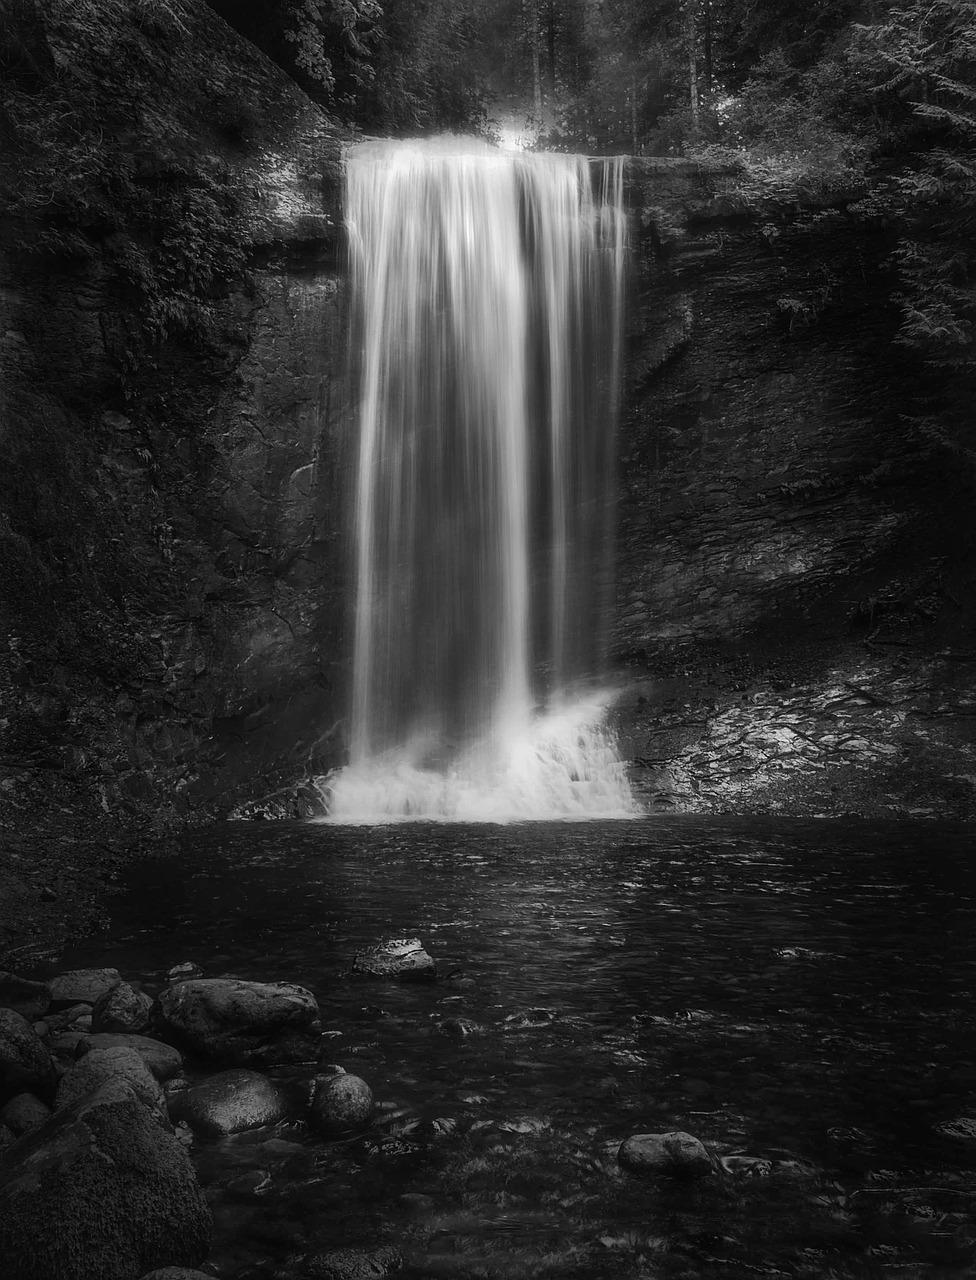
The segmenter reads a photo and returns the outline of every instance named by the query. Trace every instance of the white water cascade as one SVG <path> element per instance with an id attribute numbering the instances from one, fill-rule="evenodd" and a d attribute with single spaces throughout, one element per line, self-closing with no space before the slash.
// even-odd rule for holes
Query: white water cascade
<path id="1" fill-rule="evenodd" d="M 612 589 L 614 447 L 625 235 L 621 161 L 502 152 L 470 139 L 366 143 L 350 150 L 346 172 L 358 389 L 359 449 L 356 488 L 356 596 L 350 764 L 322 782 L 330 821 L 379 822 L 409 818 L 471 821 L 632 816 L 637 810 L 604 720 L 606 700 L 593 685 L 603 667 Z"/>

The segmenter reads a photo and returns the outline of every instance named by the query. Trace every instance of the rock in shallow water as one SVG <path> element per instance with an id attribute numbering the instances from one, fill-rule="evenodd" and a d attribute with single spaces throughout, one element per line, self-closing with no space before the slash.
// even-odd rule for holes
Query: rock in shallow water
<path id="1" fill-rule="evenodd" d="M 146 1274 L 140 1280 L 214 1280 L 214 1275 L 183 1267 L 163 1267 Z"/>
<path id="2" fill-rule="evenodd" d="M 408 981 L 423 981 L 433 979 L 436 973 L 435 961 L 423 948 L 419 938 L 389 940 L 355 955 L 352 968 L 354 974 Z"/>
<path id="3" fill-rule="evenodd" d="M 60 1111 L 71 1106 L 108 1081 L 124 1080 L 143 1105 L 160 1119 L 169 1121 L 161 1085 L 150 1072 L 137 1052 L 127 1046 L 93 1050 L 85 1055 L 66 1072 L 57 1091 L 55 1110 Z"/>
<path id="4" fill-rule="evenodd" d="M 378 1280 L 400 1269 L 403 1264 L 402 1256 L 397 1248 L 383 1247 L 375 1250 L 351 1249 L 339 1249 L 320 1254 L 310 1255 L 300 1260 L 296 1268 L 285 1274 L 297 1280 Z"/>
<path id="5" fill-rule="evenodd" d="M 28 1020 L 33 1020 L 42 1016 L 50 1006 L 51 1000 L 50 990 L 46 984 L 23 979 L 8 971 L 0 970 L 0 1007 L 12 1009 Z"/>
<path id="6" fill-rule="evenodd" d="M 287 1100 L 274 1083 L 266 1077 L 252 1071 L 238 1069 L 218 1073 L 201 1084 L 173 1095 L 171 1099 L 171 1109 L 174 1117 L 184 1121 L 198 1134 L 213 1137 L 224 1136 L 275 1123 L 287 1115 Z"/>
<path id="7" fill-rule="evenodd" d="M 101 996 L 95 1003 L 92 1013 L 92 1031 L 140 1034 L 150 1026 L 153 1003 L 151 997 L 131 987 L 128 983 L 121 982 Z"/>
<path id="8" fill-rule="evenodd" d="M 266 1060 L 301 1061 L 314 1049 L 308 1037 L 318 1026 L 319 1009 L 313 995 L 302 987 L 285 983 L 261 983 L 235 979 L 194 979 L 174 984 L 160 995 L 160 1009 L 163 1023 L 173 1037 L 201 1056 L 212 1061 L 237 1065 Z"/>
<path id="9" fill-rule="evenodd" d="M 24 1017 L 12 1010 L 0 1008 L 0 1092 L 10 1095 L 26 1091 L 46 1099 L 53 1094 L 57 1081 L 57 1072 L 50 1052 Z"/>
<path id="10" fill-rule="evenodd" d="M 356 1132 L 371 1123 L 375 1110 L 374 1094 L 366 1082 L 357 1076 L 343 1072 L 329 1077 L 318 1076 L 314 1081 L 310 1107 L 310 1121 L 316 1130 L 327 1136 L 338 1136 Z"/>
<path id="11" fill-rule="evenodd" d="M 712 1173 L 712 1163 L 707 1151 L 698 1139 L 681 1130 L 657 1134 L 635 1134 L 622 1143 L 618 1151 L 618 1160 L 621 1166 L 634 1173 L 682 1177 L 699 1177 Z"/>
<path id="12" fill-rule="evenodd" d="M 113 1048 L 130 1048 L 137 1052 L 146 1066 L 159 1081 L 164 1082 L 179 1076 L 183 1067 L 182 1056 L 177 1048 L 152 1038 L 135 1034 L 115 1033 L 96 1033 L 79 1040 L 75 1054 L 79 1058 L 94 1050 Z"/>
<path id="13" fill-rule="evenodd" d="M 7 1149 L 0 1158 L 0 1256 L 4 1280 L 132 1280 L 161 1265 L 196 1266 L 207 1256 L 211 1242 L 212 1218 L 188 1158 L 173 1136 L 159 1126 L 124 1080 L 113 1079 Z"/>
<path id="14" fill-rule="evenodd" d="M 103 994 L 122 981 L 121 975 L 117 969 L 112 968 L 72 970 L 57 976 L 48 983 L 52 1005 L 61 1008 L 83 1002 L 93 1006 Z"/>

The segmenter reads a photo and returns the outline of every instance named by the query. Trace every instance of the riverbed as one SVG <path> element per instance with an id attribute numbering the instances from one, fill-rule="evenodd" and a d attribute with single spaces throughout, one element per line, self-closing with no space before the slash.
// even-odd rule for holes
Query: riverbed
<path id="1" fill-rule="evenodd" d="M 369 1082 L 381 1107 L 371 1134 L 331 1144 L 309 1134 L 299 1116 L 311 1066 L 271 1069 L 296 1100 L 294 1121 L 194 1147 L 194 1160 L 214 1210 L 217 1236 L 212 1261 L 222 1277 L 261 1280 L 282 1274 L 292 1256 L 343 1246 L 397 1246 L 415 1276 L 971 1276 L 976 1236 L 976 1144 L 959 1133 L 958 1118 L 976 1115 L 976 828 L 961 824 L 690 818 L 485 826 L 415 823 L 372 828 L 283 823 L 232 823 L 184 838 L 179 858 L 149 860 L 128 869 L 107 932 L 61 954 L 57 968 L 109 964 L 154 990 L 174 962 L 194 960 L 207 974 L 301 983 L 320 1000 L 330 1060 Z M 650 1183 L 620 1171 L 615 1149 L 630 1133 L 691 1132 L 713 1153 L 715 1174 L 693 1182 Z M 439 967 L 435 983 L 405 985 L 350 976 L 355 951 L 384 938 L 419 936 Z"/>

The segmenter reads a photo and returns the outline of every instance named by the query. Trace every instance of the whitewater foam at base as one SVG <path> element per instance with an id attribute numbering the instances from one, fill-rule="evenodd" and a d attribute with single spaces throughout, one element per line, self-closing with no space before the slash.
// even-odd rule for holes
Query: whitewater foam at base
<path id="1" fill-rule="evenodd" d="M 512 155 L 473 140 L 438 139 L 425 142 L 370 143 L 350 149 L 346 172 L 346 211 L 352 262 L 353 325 L 359 445 L 355 513 L 356 585 L 350 764 L 321 783 L 331 820 L 365 822 L 417 818 L 499 821 L 524 818 L 632 816 L 635 810 L 600 700 L 584 694 L 604 668 L 613 592 L 614 448 L 625 236 L 621 162 L 560 155 Z"/>
<path id="2" fill-rule="evenodd" d="M 427 769 L 418 764 L 423 744 L 414 744 L 339 770 L 319 783 L 330 816 L 324 820 L 352 824 L 369 824 L 409 820 L 495 822 L 550 820 L 622 819 L 636 816 L 641 811 L 632 798 L 624 766 L 618 756 L 612 735 L 602 723 L 604 708 L 594 703 L 580 703 L 573 707 L 539 716 L 522 738 L 490 743 L 495 759 L 487 759 L 484 742 L 446 769 Z"/>

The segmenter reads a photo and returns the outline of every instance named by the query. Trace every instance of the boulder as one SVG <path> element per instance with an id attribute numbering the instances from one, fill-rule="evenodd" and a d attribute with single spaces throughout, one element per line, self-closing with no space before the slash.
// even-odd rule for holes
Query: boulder
<path id="1" fill-rule="evenodd" d="M 0 1123 L 8 1128 L 14 1136 L 19 1137 L 46 1122 L 51 1114 L 51 1109 L 33 1094 L 22 1092 L 9 1101 L 0 1111 Z"/>
<path id="2" fill-rule="evenodd" d="M 114 1047 L 91 1051 L 78 1060 L 63 1076 L 57 1092 L 55 1110 L 60 1111 L 71 1106 L 106 1082 L 121 1079 L 126 1082 L 143 1105 L 160 1119 L 168 1120 L 164 1094 L 159 1083 L 147 1068 L 138 1052 L 128 1047 Z"/>
<path id="3" fill-rule="evenodd" d="M 183 1267 L 165 1267 L 154 1270 L 141 1278 L 141 1280 L 214 1280 L 214 1275 Z"/>
<path id="4" fill-rule="evenodd" d="M 82 1002 L 70 1006 L 44 1019 L 48 1035 L 56 1035 L 69 1030 L 82 1030 L 87 1033 L 90 1029 L 93 1005 Z"/>
<path id="5" fill-rule="evenodd" d="M 404 1263 L 401 1253 L 394 1247 L 382 1247 L 374 1250 L 347 1248 L 306 1256 L 300 1260 L 298 1271 L 285 1274 L 300 1276 L 302 1280 L 378 1280 L 400 1269 Z"/>
<path id="6" fill-rule="evenodd" d="M 424 949 L 419 938 L 389 940 L 357 954 L 354 958 L 352 969 L 354 974 L 406 981 L 422 981 L 434 979 L 436 972 L 435 961 Z"/>
<path id="7" fill-rule="evenodd" d="M 275 1084 L 265 1076 L 249 1070 L 236 1069 L 218 1073 L 200 1084 L 172 1095 L 171 1106 L 174 1117 L 187 1123 L 194 1132 L 204 1136 L 219 1137 L 275 1123 L 287 1115 L 287 1101 Z"/>
<path id="8" fill-rule="evenodd" d="M 93 1007 L 91 1028 L 93 1032 L 114 1032 L 138 1034 L 146 1030 L 150 1025 L 153 1006 L 152 998 L 143 992 L 136 990 L 125 982 L 120 982 L 100 996 Z"/>
<path id="9" fill-rule="evenodd" d="M 173 1136 L 157 1125 L 125 1080 L 114 1078 L 8 1148 L 0 1158 L 0 1256 L 5 1280 L 131 1280 L 161 1266 L 196 1266 L 210 1251 L 212 1219 L 187 1155 Z"/>
<path id="10" fill-rule="evenodd" d="M 45 1043 L 51 1052 L 61 1059 L 67 1059 L 74 1060 L 78 1054 L 79 1048 L 89 1037 L 87 1032 L 75 1030 L 69 1030 L 50 1034 Z"/>
<path id="11" fill-rule="evenodd" d="M 162 1025 L 175 1040 L 206 1059 L 231 1065 L 240 1065 L 271 1060 L 300 1061 L 307 1057 L 312 1046 L 307 1033 L 318 1028 L 319 1011 L 314 996 L 302 987 L 285 983 L 263 983 L 226 978 L 222 979 L 196 979 L 176 983 L 162 993 L 159 1000 Z"/>
<path id="12" fill-rule="evenodd" d="M 40 1018 L 49 1008 L 51 1001 L 50 991 L 46 983 L 40 983 L 21 978 L 10 972 L 0 969 L 0 1007 L 11 1009 L 30 1021 Z"/>
<path id="13" fill-rule="evenodd" d="M 76 1056 L 80 1058 L 93 1050 L 113 1048 L 129 1048 L 135 1050 L 158 1081 L 164 1082 L 179 1076 L 183 1068 L 182 1054 L 174 1047 L 152 1038 L 136 1034 L 116 1033 L 95 1033 L 81 1039 L 77 1045 Z"/>
<path id="14" fill-rule="evenodd" d="M 375 1101 L 372 1091 L 366 1082 L 356 1075 L 343 1073 L 334 1075 L 315 1077 L 310 1104 L 310 1122 L 316 1130 L 327 1136 L 338 1136 L 358 1131 L 370 1124 L 375 1112 Z"/>
<path id="15" fill-rule="evenodd" d="M 682 1177 L 699 1177 L 712 1173 L 712 1162 L 702 1143 L 690 1134 L 680 1131 L 656 1134 L 647 1133 L 633 1135 L 623 1142 L 618 1151 L 618 1160 L 621 1166 L 634 1173 Z"/>
<path id="16" fill-rule="evenodd" d="M 57 1082 L 57 1071 L 50 1052 L 24 1017 L 12 1010 L 0 1008 L 0 1092 L 9 1095 L 27 1091 L 44 1098 L 52 1096 Z"/>
<path id="17" fill-rule="evenodd" d="M 93 1006 L 103 994 L 122 981 L 120 972 L 113 968 L 75 970 L 61 974 L 50 980 L 48 984 L 52 1005 L 60 1008 L 83 1002 Z"/>

